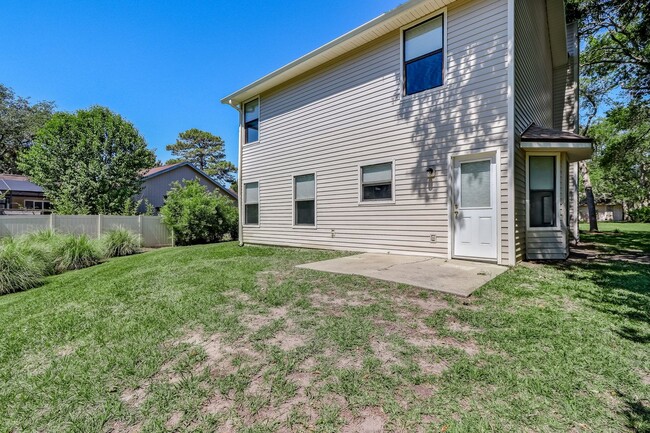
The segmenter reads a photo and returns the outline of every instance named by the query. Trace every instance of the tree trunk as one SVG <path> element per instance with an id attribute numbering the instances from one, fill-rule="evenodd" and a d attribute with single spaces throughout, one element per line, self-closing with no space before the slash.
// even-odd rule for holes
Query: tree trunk
<path id="1" fill-rule="evenodd" d="M 593 232 L 598 231 L 597 218 L 596 212 L 595 201 L 592 186 L 590 179 L 588 167 L 585 161 L 580 161 L 580 170 L 582 175 L 586 197 L 588 213 L 590 230 L 588 231 Z"/>

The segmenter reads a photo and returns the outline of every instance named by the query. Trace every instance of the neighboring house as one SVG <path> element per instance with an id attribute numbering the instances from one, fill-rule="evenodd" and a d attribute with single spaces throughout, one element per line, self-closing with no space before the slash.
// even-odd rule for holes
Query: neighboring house
<path id="1" fill-rule="evenodd" d="M 222 99 L 240 112 L 240 189 L 241 241 L 248 243 L 424 255 L 437 257 L 476 259 L 512 265 L 523 259 L 563 259 L 568 256 L 570 232 L 577 237 L 576 162 L 591 157 L 592 141 L 577 134 L 577 105 L 578 43 L 575 25 L 566 23 L 563 0 L 412 0 Z"/>
<path id="2" fill-rule="evenodd" d="M 224 196 L 236 203 L 238 199 L 237 194 L 233 191 L 224 187 L 201 170 L 188 162 L 182 162 L 180 163 L 152 168 L 145 173 L 143 177 L 143 189 L 138 199 L 143 199 L 139 211 L 144 212 L 146 209 L 146 203 L 150 203 L 155 209 L 157 213 L 163 205 L 168 191 L 171 189 L 173 183 L 196 179 L 210 191 L 218 191 Z"/>
<path id="3" fill-rule="evenodd" d="M 624 221 L 624 212 L 622 204 L 613 201 L 608 199 L 601 199 L 596 202 L 596 213 L 598 221 Z M 588 209 L 585 199 L 580 202 L 579 212 L 581 221 L 589 221 Z"/>
<path id="4" fill-rule="evenodd" d="M 0 174 L 0 210 L 24 210 L 44 212 L 51 209 L 50 202 L 45 198 L 43 189 L 39 186 L 31 182 L 26 176 L 10 174 Z"/>

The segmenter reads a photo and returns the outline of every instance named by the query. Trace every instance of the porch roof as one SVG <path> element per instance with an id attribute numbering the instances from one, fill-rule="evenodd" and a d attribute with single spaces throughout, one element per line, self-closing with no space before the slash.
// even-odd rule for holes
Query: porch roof
<path id="1" fill-rule="evenodd" d="M 535 124 L 531 124 L 521 135 L 521 148 L 530 151 L 553 151 L 566 152 L 570 163 L 591 158 L 593 151 L 593 140 L 587 137 L 576 134 L 571 132 L 548 128 L 541 127 Z"/>

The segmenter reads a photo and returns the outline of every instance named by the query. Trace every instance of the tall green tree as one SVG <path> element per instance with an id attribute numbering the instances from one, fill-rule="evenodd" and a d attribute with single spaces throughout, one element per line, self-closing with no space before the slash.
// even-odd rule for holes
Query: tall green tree
<path id="1" fill-rule="evenodd" d="M 225 154 L 224 141 L 219 137 L 208 132 L 193 128 L 179 134 L 178 138 L 174 144 L 167 145 L 166 149 L 176 157 L 167 163 L 174 163 L 184 161 L 188 161 L 215 179 L 223 183 L 233 183 L 236 179 L 234 175 L 238 169 L 230 162 L 225 159 Z"/>
<path id="2" fill-rule="evenodd" d="M 145 140 L 131 123 L 104 107 L 95 106 L 87 110 L 80 110 L 74 113 L 56 113 L 38 132 L 30 149 L 20 156 L 19 168 L 29 175 L 33 181 L 42 187 L 58 213 L 93 214 L 121 214 L 141 189 L 142 172 L 152 167 L 156 161 L 154 153 L 146 147 Z"/>
<path id="3" fill-rule="evenodd" d="M 586 135 L 590 133 L 590 128 L 604 108 L 614 103 L 626 105 L 630 103 L 645 105 L 649 103 L 650 87 L 650 23 L 648 17 L 650 5 L 646 0 L 567 0 L 567 13 L 569 20 L 579 22 L 579 36 L 583 43 L 580 61 L 581 72 L 580 89 L 582 120 L 581 132 Z M 591 168 L 600 169 L 594 163 L 590 164 L 581 161 L 580 165 L 589 210 L 590 230 L 597 230 L 594 195 L 590 178 Z M 605 185 L 597 182 L 597 187 Z"/>
<path id="4" fill-rule="evenodd" d="M 626 208 L 641 206 L 650 204 L 650 107 L 636 104 L 618 106 L 610 110 L 605 117 L 594 124 L 591 129 L 591 133 L 597 144 L 592 168 L 595 175 L 594 184 L 605 197 L 614 199 L 623 203 Z"/>
<path id="5" fill-rule="evenodd" d="M 53 102 L 45 101 L 31 104 L 28 98 L 16 96 L 12 89 L 0 84 L 0 173 L 19 173 L 17 162 L 18 155 L 25 151 L 31 144 L 39 128 L 43 126 L 52 115 L 55 106 Z"/>

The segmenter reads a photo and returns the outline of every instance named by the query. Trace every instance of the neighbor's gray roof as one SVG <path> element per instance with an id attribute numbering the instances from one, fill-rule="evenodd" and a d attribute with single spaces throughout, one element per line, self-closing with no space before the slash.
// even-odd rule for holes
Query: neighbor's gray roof
<path id="1" fill-rule="evenodd" d="M 565 131 L 554 129 L 541 127 L 533 123 L 521 134 L 521 141 L 526 142 L 592 142 L 593 140 L 587 137 Z"/>
<path id="2" fill-rule="evenodd" d="M 10 190 L 15 193 L 16 192 L 43 193 L 43 189 L 39 186 L 29 181 L 29 179 L 25 176 L 9 174 L 0 174 L 0 191 L 5 191 Z"/>

